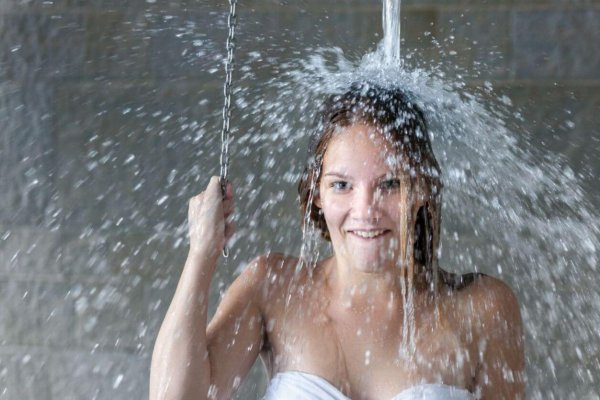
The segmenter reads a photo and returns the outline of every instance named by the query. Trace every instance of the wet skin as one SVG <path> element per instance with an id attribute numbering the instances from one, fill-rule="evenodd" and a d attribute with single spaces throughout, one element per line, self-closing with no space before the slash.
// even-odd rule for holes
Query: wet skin
<path id="1" fill-rule="evenodd" d="M 372 128 L 359 124 L 348 127 L 331 141 L 325 155 L 317 204 L 323 211 L 332 240 L 333 256 L 320 262 L 314 269 L 304 267 L 297 272 L 298 258 L 275 254 L 260 257 L 250 263 L 228 289 L 208 327 L 205 322 L 208 290 L 220 250 L 232 227 L 222 228 L 225 215 L 231 212 L 231 200 L 228 196 L 225 208 L 219 206 L 218 183 L 213 180 L 199 202 L 191 203 L 190 238 L 192 246 L 181 280 L 155 346 L 151 378 L 151 398 L 158 399 L 164 390 L 160 383 L 161 372 L 178 368 L 190 377 L 179 382 L 183 393 L 205 399 L 210 387 L 214 398 L 229 398 L 258 356 L 262 357 L 270 374 L 292 370 L 308 372 L 325 378 L 352 399 L 389 399 L 404 389 L 419 383 L 442 383 L 466 388 L 486 399 L 514 399 L 524 397 L 522 331 L 518 304 L 511 290 L 500 280 L 483 276 L 459 291 L 440 284 L 433 293 L 416 285 L 411 296 L 407 295 L 405 272 L 398 266 L 400 221 L 409 208 L 402 204 L 402 177 L 397 174 L 397 165 L 389 162 L 390 151 L 382 137 Z M 182 331 L 188 346 L 171 350 L 177 344 L 168 333 Z M 202 312 L 190 312 L 189 297 L 199 299 L 195 305 Z M 207 232 L 208 227 L 219 223 L 221 230 Z M 212 247 L 202 239 L 208 235 L 213 238 Z M 408 298 L 412 298 L 412 308 L 405 307 Z M 196 356 L 188 357 L 186 351 L 195 351 Z M 195 368 L 195 375 L 187 371 Z"/>

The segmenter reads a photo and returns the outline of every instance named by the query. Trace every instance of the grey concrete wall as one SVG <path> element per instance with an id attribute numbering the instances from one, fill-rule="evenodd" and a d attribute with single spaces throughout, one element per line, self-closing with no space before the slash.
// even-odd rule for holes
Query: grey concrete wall
<path id="1" fill-rule="evenodd" d="M 175 287 L 186 253 L 185 229 L 186 199 L 202 189 L 209 175 L 217 173 L 222 88 L 226 3 L 213 1 L 0 0 L 0 399 L 123 399 L 147 397 L 149 359 L 155 335 Z M 466 83 L 475 87 L 489 81 L 521 110 L 527 134 L 564 158 L 581 177 L 588 201 L 596 208 L 600 205 L 596 176 L 600 174 L 600 1 L 493 0 L 404 0 L 403 8 L 404 51 L 415 51 L 410 63 L 443 63 L 467 70 Z M 262 83 L 280 73 L 274 64 L 254 61 L 255 53 L 283 61 L 306 57 L 308 47 L 339 46 L 348 54 L 358 56 L 374 48 L 381 36 L 379 0 L 312 1 L 241 0 L 239 6 L 239 66 L 236 82 L 250 102 L 274 93 Z M 222 266 L 215 280 L 213 301 L 232 278 L 235 269 L 271 245 L 282 250 L 297 251 L 297 232 L 273 240 L 277 220 L 292 223 L 297 217 L 293 183 L 283 189 L 269 186 L 267 171 L 271 156 L 285 166 L 286 156 L 303 157 L 303 151 L 275 154 L 266 146 L 251 147 L 252 124 L 240 116 L 240 104 L 232 122 L 240 145 L 233 147 L 232 179 L 238 188 L 241 237 L 229 262 Z M 597 337 L 593 336 L 575 353 L 568 337 L 557 337 L 554 357 L 550 349 L 529 354 L 531 377 L 538 398 L 597 398 L 600 369 Z M 257 365 L 239 398 L 257 398 L 264 386 L 261 368 Z M 562 296 L 576 296 L 578 287 L 566 287 Z M 535 346 L 536 334 L 528 333 L 529 346 Z M 431 43 L 436 38 L 444 52 Z"/>

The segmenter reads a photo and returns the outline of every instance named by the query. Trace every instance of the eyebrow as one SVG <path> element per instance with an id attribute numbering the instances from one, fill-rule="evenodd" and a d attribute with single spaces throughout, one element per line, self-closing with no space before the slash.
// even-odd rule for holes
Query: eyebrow
<path id="1" fill-rule="evenodd" d="M 349 176 L 345 174 L 337 172 L 330 172 L 328 173 L 323 175 L 323 177 L 335 177 L 342 178 L 346 179 L 350 177 Z"/>
<path id="2" fill-rule="evenodd" d="M 352 178 L 351 177 L 345 174 L 338 172 L 333 171 L 335 172 L 330 172 L 323 175 L 323 178 L 328 177 L 335 177 L 339 178 L 346 179 Z M 381 175 L 374 180 L 378 181 L 385 178 L 398 178 L 398 175 L 396 174 L 384 173 L 386 174 Z"/>

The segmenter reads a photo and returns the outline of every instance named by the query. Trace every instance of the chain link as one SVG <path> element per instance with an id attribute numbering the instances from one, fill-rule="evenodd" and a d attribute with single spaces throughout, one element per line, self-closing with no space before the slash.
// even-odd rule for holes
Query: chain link
<path id="1" fill-rule="evenodd" d="M 224 104 L 222 113 L 223 119 L 223 123 L 221 135 L 220 176 L 220 182 L 223 196 L 225 196 L 228 177 L 229 159 L 230 128 L 231 110 L 231 102 L 232 80 L 234 66 L 235 36 L 235 32 L 237 21 L 237 17 L 236 10 L 237 0 L 229 0 L 230 7 L 228 19 L 228 34 L 226 46 L 227 52 L 227 58 L 225 66 L 226 77 L 224 87 Z M 229 255 L 229 250 L 226 245 L 223 249 L 223 255 L 226 259 Z"/>

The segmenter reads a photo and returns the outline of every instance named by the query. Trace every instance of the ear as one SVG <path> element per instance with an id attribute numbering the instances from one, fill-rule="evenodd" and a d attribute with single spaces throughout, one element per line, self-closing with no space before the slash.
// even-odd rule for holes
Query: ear
<path id="1" fill-rule="evenodd" d="M 316 204 L 314 205 L 320 209 L 322 209 L 322 204 L 320 194 L 318 189 L 315 190 L 315 191 L 313 203 Z"/>

